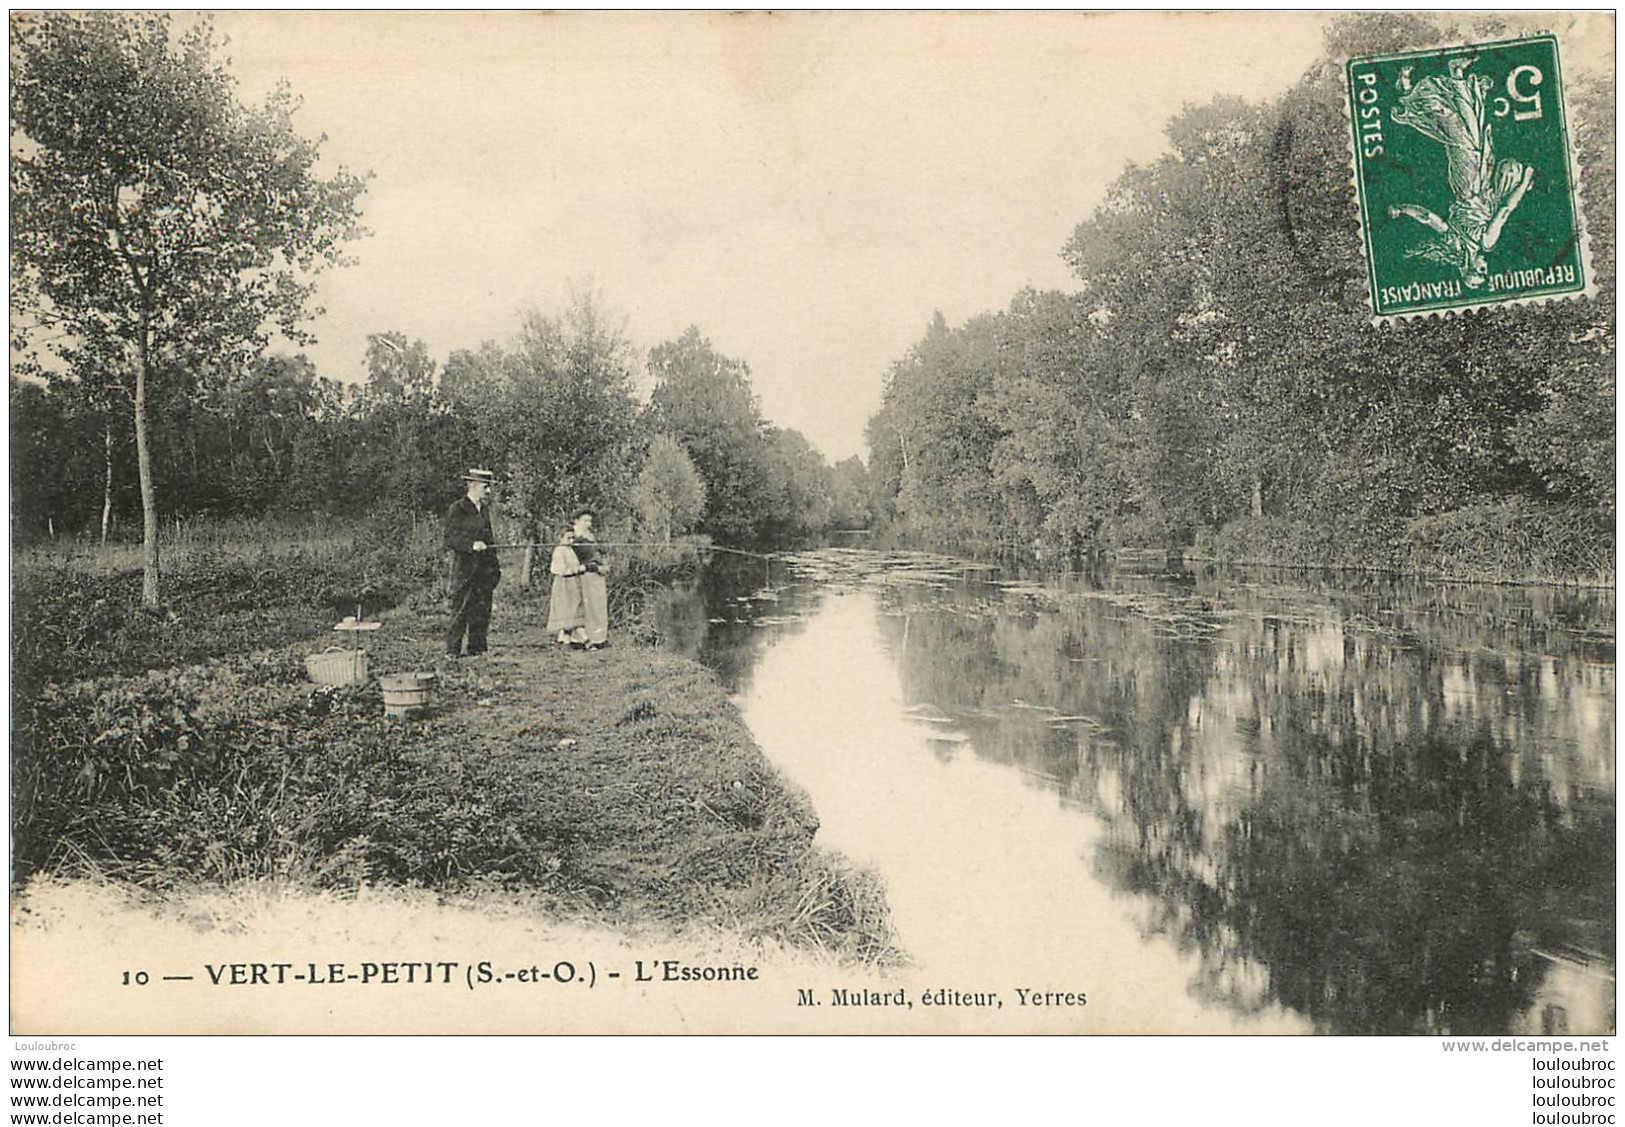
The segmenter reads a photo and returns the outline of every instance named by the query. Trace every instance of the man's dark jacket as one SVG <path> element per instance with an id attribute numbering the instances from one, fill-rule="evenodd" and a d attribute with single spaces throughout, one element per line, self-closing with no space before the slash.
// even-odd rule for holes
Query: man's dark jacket
<path id="1" fill-rule="evenodd" d="M 455 592 L 472 583 L 485 587 L 495 588 L 501 573 L 497 553 L 492 550 L 474 552 L 473 543 L 480 540 L 491 546 L 495 539 L 489 517 L 489 505 L 483 512 L 465 495 L 451 506 L 444 523 L 443 545 L 456 554 L 451 586 Z"/>

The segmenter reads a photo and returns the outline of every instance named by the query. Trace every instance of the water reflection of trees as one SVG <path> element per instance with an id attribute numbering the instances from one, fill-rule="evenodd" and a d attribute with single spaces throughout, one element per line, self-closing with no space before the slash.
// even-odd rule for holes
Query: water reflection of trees
<path id="1" fill-rule="evenodd" d="M 951 599 L 924 592 L 897 592 L 881 628 L 900 665 L 909 703 L 932 703 L 973 732 L 976 752 L 1044 776 L 1105 820 L 1106 836 L 1096 862 L 1102 875 L 1147 910 L 1145 926 L 1202 955 L 1197 994 L 1246 1011 L 1278 1000 L 1334 1032 L 1494 1033 L 1513 1029 L 1544 1001 L 1543 1025 L 1561 1024 L 1561 1006 L 1542 985 L 1554 960 L 1613 972 L 1613 646 L 1601 666 L 1584 607 L 1546 605 L 1571 621 L 1541 620 L 1525 593 L 1504 597 L 1483 589 L 1412 594 L 1376 584 L 1333 599 L 1205 581 L 1180 588 L 1079 592 L 1041 610 L 970 588 Z M 1590 978 L 1611 999 L 1611 978 Z"/>
<path id="2" fill-rule="evenodd" d="M 686 657 L 702 660 L 715 671 L 728 690 L 737 692 L 744 686 L 762 650 L 782 630 L 801 630 L 799 619 L 816 605 L 821 593 L 807 585 L 782 586 L 794 577 L 781 565 L 775 570 L 754 559 L 718 555 L 694 580 L 650 592 L 644 613 L 645 621 L 656 630 L 662 648 Z M 760 623 L 765 615 L 780 621 L 776 629 L 765 629 Z M 776 601 L 752 600 L 753 594 L 769 593 Z"/>

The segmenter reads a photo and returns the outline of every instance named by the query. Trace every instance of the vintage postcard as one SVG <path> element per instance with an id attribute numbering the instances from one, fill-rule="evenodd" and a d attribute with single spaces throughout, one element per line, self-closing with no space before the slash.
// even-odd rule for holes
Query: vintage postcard
<path id="1" fill-rule="evenodd" d="M 150 14 L 43 11 L 11 14 L 11 856 L 9 1025 L 20 1054 L 85 1034 L 1157 1034 L 1595 1038 L 1616 1031 L 1614 17 L 1612 13 L 239 12 Z"/>

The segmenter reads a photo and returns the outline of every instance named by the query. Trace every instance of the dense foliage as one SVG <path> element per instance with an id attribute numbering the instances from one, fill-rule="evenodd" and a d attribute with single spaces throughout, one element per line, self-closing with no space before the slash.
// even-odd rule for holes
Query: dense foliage
<path id="1" fill-rule="evenodd" d="M 681 444 L 669 435 L 659 434 L 651 441 L 645 463 L 634 488 L 633 503 L 642 532 L 662 542 L 670 542 L 673 534 L 687 532 L 698 520 L 706 499 L 706 486 Z"/>
<path id="2" fill-rule="evenodd" d="M 1405 567 L 1468 565 L 1493 556 L 1491 572 L 1592 577 L 1609 568 L 1614 507 L 1614 117 L 1610 91 L 1584 84 L 1569 88 L 1598 297 L 1372 326 L 1350 172 L 1341 57 L 1459 40 L 1460 32 L 1411 17 L 1357 16 L 1333 25 L 1326 58 L 1281 98 L 1259 106 L 1228 97 L 1188 108 L 1167 125 L 1170 152 L 1152 164 L 1125 170 L 1096 214 L 1080 224 L 1062 252 L 1082 283 L 1078 293 L 1018 293 L 1008 308 L 951 328 L 939 318 L 889 375 L 882 408 L 870 422 L 871 468 L 891 517 L 904 532 L 929 541 L 994 548 L 1033 545 L 1068 552 L 1137 545 L 1200 546 L 1229 558 Z M 1508 551 L 1507 529 L 1516 529 L 1526 551 Z"/>
<path id="3" fill-rule="evenodd" d="M 633 391 L 639 361 L 625 337 L 590 299 L 579 298 L 559 314 L 526 313 L 512 342 L 456 350 L 439 366 L 421 341 L 394 330 L 370 337 L 365 384 L 347 384 L 321 375 L 305 356 L 270 353 L 247 362 L 215 388 L 164 393 L 150 423 L 157 505 L 171 518 L 312 515 L 343 521 L 381 514 L 439 516 L 455 497 L 461 472 L 470 465 L 491 466 L 503 479 L 498 509 L 516 519 L 516 534 L 545 541 L 566 525 L 571 506 L 595 505 L 609 527 L 632 527 L 656 541 L 696 526 L 725 543 L 779 542 L 836 527 L 863 527 L 869 522 L 868 472 L 857 458 L 834 468 L 796 431 L 773 427 L 763 419 L 743 375 L 731 393 L 715 384 L 691 387 L 663 361 L 677 342 L 654 348 L 649 367 L 659 380 L 652 403 L 640 405 Z M 46 382 L 11 378 L 13 529 L 25 540 L 120 535 L 139 511 L 130 420 L 102 415 L 85 397 L 85 384 L 66 375 Z"/>
<path id="4" fill-rule="evenodd" d="M 272 326 L 299 341 L 313 288 L 308 274 L 341 261 L 343 244 L 360 234 L 357 203 L 365 182 L 342 169 L 325 180 L 314 173 L 320 145 L 299 135 L 291 122 L 298 101 L 281 86 L 256 110 L 241 105 L 207 20 L 176 36 L 166 16 L 49 12 L 22 16 L 12 24 L 14 65 L 9 79 L 14 147 L 10 164 L 13 336 L 30 366 L 72 374 L 78 408 L 100 419 L 104 457 L 110 457 L 114 414 L 130 410 L 144 522 L 143 602 L 159 603 L 157 509 L 150 428 L 150 399 L 199 393 L 264 348 Z"/>
<path id="5" fill-rule="evenodd" d="M 706 487 L 699 527 L 719 541 L 779 543 L 835 528 L 867 527 L 869 519 L 866 491 L 851 488 L 852 465 L 836 473 L 799 431 L 771 426 L 763 416 L 750 383 L 748 364 L 721 354 L 693 325 L 677 339 L 654 347 L 649 356 L 649 372 L 656 381 L 647 415 L 650 428 L 673 438 L 686 452 Z"/>

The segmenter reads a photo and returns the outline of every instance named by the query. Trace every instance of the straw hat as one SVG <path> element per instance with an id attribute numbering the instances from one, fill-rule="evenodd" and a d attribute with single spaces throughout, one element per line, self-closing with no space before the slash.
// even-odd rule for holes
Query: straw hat
<path id="1" fill-rule="evenodd" d="M 485 469 L 470 468 L 462 476 L 462 480 L 470 482 L 479 482 L 488 485 L 494 485 L 496 480 L 493 472 Z"/>

